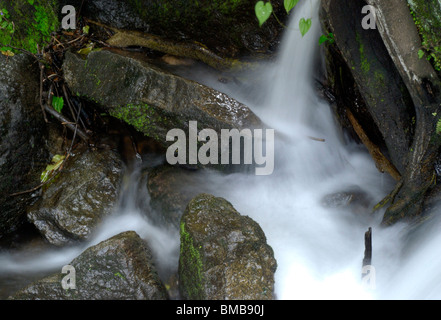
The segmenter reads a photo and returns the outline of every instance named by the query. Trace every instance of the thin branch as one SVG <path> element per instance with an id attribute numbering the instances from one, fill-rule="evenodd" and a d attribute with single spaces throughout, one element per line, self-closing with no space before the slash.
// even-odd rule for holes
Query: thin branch
<path id="1" fill-rule="evenodd" d="M 90 138 L 89 138 L 88 134 L 81 130 L 82 129 L 77 128 L 77 125 L 72 123 L 69 119 L 66 118 L 51 107 L 46 104 L 44 106 L 46 111 L 56 118 L 58 120 L 61 122 L 65 123 L 66 127 L 72 131 L 80 137 L 83 141 L 88 142 Z"/>

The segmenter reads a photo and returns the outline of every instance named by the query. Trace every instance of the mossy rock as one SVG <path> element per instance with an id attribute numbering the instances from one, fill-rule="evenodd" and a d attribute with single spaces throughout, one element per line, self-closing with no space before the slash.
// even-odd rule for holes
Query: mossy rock
<path id="1" fill-rule="evenodd" d="M 181 244 L 179 266 L 180 291 L 183 298 L 187 299 L 232 300 L 250 300 L 273 299 L 274 283 L 274 274 L 277 266 L 272 248 L 267 244 L 265 234 L 259 225 L 249 217 L 240 215 L 227 200 L 207 194 L 200 194 L 190 201 L 182 218 L 180 228 Z"/>
<path id="2" fill-rule="evenodd" d="M 0 9 L 7 12 L 3 12 L 3 21 L 7 21 L 9 25 L 13 25 L 14 32 L 10 33 L 10 28 L 0 29 L 0 42 L 2 45 L 2 51 L 6 51 L 11 46 L 29 51 L 37 54 L 38 48 L 43 49 L 50 41 L 51 33 L 58 30 L 60 25 L 59 14 L 59 4 L 57 0 L 16 0 L 12 1 L 6 0 L 0 0 Z"/>
<path id="3" fill-rule="evenodd" d="M 197 121 L 197 131 L 207 128 L 214 129 L 220 140 L 222 129 L 253 129 L 266 127 L 261 120 L 245 105 L 223 93 L 196 82 L 173 74 L 148 63 L 105 50 L 91 52 L 84 61 L 82 57 L 70 52 L 66 53 L 63 66 L 65 79 L 72 92 L 99 105 L 112 116 L 121 120 L 134 127 L 134 129 L 148 137 L 152 138 L 167 148 L 173 143 L 166 138 L 169 130 L 180 129 L 184 131 L 188 141 L 190 121 Z M 222 170 L 227 169 L 219 162 L 212 165 Z"/>
<path id="4" fill-rule="evenodd" d="M 97 226 L 108 216 L 112 213 L 117 203 L 123 168 L 123 164 L 119 154 L 111 150 L 82 150 L 76 150 L 75 154 L 67 160 L 62 172 L 51 184 L 44 189 L 41 199 L 28 209 L 28 220 L 35 225 L 42 235 L 53 245 L 60 246 L 71 244 L 90 239 Z"/>

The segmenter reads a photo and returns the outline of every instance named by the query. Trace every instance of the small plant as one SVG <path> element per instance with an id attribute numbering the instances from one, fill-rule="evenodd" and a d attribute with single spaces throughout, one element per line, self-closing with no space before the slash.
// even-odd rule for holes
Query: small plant
<path id="1" fill-rule="evenodd" d="M 328 35 L 322 35 L 319 39 L 319 45 L 323 44 L 323 43 L 327 42 L 331 44 L 334 43 L 335 39 L 334 41 L 334 34 L 332 33 L 328 33 Z"/>

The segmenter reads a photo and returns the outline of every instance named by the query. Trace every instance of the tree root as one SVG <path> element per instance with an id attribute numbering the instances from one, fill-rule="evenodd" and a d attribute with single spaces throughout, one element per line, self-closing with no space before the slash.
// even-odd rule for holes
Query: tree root
<path id="1" fill-rule="evenodd" d="M 224 58 L 219 56 L 200 43 L 196 42 L 177 42 L 163 39 L 157 36 L 137 31 L 122 30 L 91 20 L 87 19 L 87 22 L 111 30 L 116 33 L 111 38 L 106 41 L 108 45 L 121 48 L 131 46 L 137 46 L 144 47 L 164 53 L 179 57 L 188 58 L 201 61 L 219 71 L 230 71 L 234 72 L 251 69 L 254 67 L 254 63 L 243 62 L 236 59 Z"/>

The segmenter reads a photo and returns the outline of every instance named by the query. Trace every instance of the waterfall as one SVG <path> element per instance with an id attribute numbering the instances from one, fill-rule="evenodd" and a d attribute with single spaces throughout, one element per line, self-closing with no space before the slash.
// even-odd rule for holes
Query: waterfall
<path id="1" fill-rule="evenodd" d="M 319 0 L 301 0 L 292 12 L 277 61 L 268 64 L 256 77 L 262 78 L 263 86 L 246 93 L 238 92 L 200 74 L 196 76 L 197 80 L 226 92 L 245 103 L 276 132 L 275 167 L 273 174 L 265 177 L 239 173 L 226 175 L 215 172 L 205 173 L 206 192 L 226 198 L 241 214 L 250 216 L 259 223 L 266 235 L 268 243 L 273 249 L 278 266 L 275 276 L 275 291 L 277 299 L 441 299 L 441 257 L 436 252 L 441 244 L 441 234 L 436 232 L 441 222 L 437 219 L 415 231 L 401 223 L 386 228 L 380 226 L 382 212 L 355 212 L 344 207 L 333 207 L 322 204 L 325 196 L 348 190 L 356 190 L 369 200 L 370 209 L 393 189 L 393 182 L 378 171 L 364 147 L 346 139 L 335 120 L 329 104 L 318 97 L 314 89 L 314 75 L 321 70 L 321 54 L 318 39 L 321 33 L 318 15 Z M 20 252 L 16 254 L 0 253 L 0 274 L 33 272 L 56 269 L 69 262 L 86 248 L 122 231 L 133 230 L 149 241 L 164 278 L 176 271 L 179 252 L 179 236 L 177 232 L 155 226 L 136 204 L 140 198 L 149 200 L 144 180 L 141 184 L 139 170 L 135 170 L 129 177 L 128 188 L 123 190 L 119 207 L 100 227 L 93 239 L 84 246 L 43 252 Z M 364 234 L 370 226 L 373 231 L 373 253 L 372 264 L 375 268 L 375 288 L 365 287 L 361 276 L 364 247 Z M 301 17 L 313 19 L 311 29 L 303 38 L 297 27 Z M 250 98 L 254 93 L 265 97 L 259 104 Z"/>

